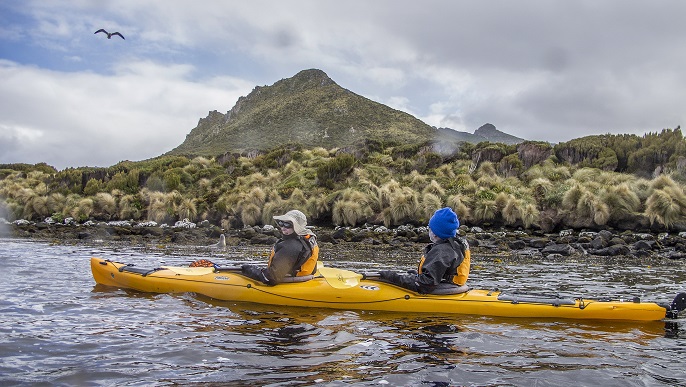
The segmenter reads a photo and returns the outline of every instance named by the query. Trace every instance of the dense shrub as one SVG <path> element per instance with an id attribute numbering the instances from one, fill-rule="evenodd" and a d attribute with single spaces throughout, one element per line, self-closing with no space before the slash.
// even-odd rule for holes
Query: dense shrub
<path id="1" fill-rule="evenodd" d="M 518 147 L 499 144 L 464 144 L 449 158 L 443 158 L 431 144 L 395 144 L 373 141 L 364 149 L 305 149 L 287 144 L 266 152 L 224 155 L 219 158 L 168 156 L 138 162 L 124 161 L 108 168 L 69 168 L 59 172 L 46 165 L 5 164 L 0 166 L 0 206 L 8 219 L 23 218 L 37 220 L 49 215 L 59 219 L 74 215 L 77 219 L 149 219 L 167 223 L 187 217 L 193 220 L 208 219 L 215 223 L 233 227 L 269 223 L 274 214 L 296 208 L 305 212 L 310 219 L 329 224 L 355 226 L 367 223 L 395 226 L 406 223 L 423 224 L 437 207 L 447 205 L 457 210 L 464 224 L 517 227 L 552 227 L 625 228 L 640 224 L 667 229 L 686 229 L 686 196 L 684 189 L 686 170 L 686 148 L 680 130 L 667 130 L 644 136 L 594 136 L 556 145 L 529 143 Z M 553 148 L 559 155 L 549 156 Z"/>

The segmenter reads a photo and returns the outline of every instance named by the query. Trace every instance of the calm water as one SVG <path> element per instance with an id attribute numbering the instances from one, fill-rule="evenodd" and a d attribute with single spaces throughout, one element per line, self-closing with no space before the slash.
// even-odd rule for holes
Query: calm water
<path id="1" fill-rule="evenodd" d="M 131 386 L 170 385 L 295 385 L 518 386 L 686 386 L 686 321 L 641 323 L 593 323 L 574 321 L 537 321 L 483 317 L 406 315 L 371 312 L 284 308 L 222 302 L 191 294 L 156 295 L 96 286 L 90 272 L 89 257 L 94 255 L 144 266 L 185 264 L 209 254 L 191 249 L 56 245 L 0 238 L 0 385 Z M 673 261 L 656 263 L 551 261 L 541 262 L 473 257 L 471 286 L 536 291 L 559 291 L 562 295 L 632 297 L 668 303 L 678 291 L 686 291 L 686 264 Z M 416 259 L 415 253 L 365 252 L 337 252 L 330 249 L 321 257 L 328 265 L 350 268 L 411 267 Z M 211 254 L 213 261 L 226 264 L 247 260 L 262 260 L 266 247 L 252 247 Z M 374 258 L 374 264 L 356 262 L 356 255 Z"/>

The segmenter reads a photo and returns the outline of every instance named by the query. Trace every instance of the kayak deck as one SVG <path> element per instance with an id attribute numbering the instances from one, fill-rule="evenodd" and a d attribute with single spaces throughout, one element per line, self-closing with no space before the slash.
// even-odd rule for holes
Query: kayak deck
<path id="1" fill-rule="evenodd" d="M 305 282 L 284 283 L 274 286 L 269 286 L 241 275 L 240 271 L 218 271 L 213 268 L 164 267 L 152 269 L 141 269 L 125 264 L 93 257 L 91 261 L 92 275 L 98 284 L 147 292 L 162 293 L 175 293 L 192 292 L 220 300 L 247 302 L 274 305 L 343 309 L 442 314 L 460 314 L 506 317 L 654 321 L 665 319 L 666 308 L 650 302 L 614 301 L 563 298 L 552 296 L 523 295 L 491 290 L 471 289 L 460 294 L 440 295 L 419 294 L 379 280 L 361 278 L 348 282 L 345 288 L 329 282 L 333 280 L 316 273 L 314 278 Z M 340 280 L 349 271 L 341 270 Z"/>

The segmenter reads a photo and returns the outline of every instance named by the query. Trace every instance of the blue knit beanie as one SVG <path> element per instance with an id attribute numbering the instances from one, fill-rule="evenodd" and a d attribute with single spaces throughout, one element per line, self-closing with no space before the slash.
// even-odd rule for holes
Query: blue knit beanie
<path id="1" fill-rule="evenodd" d="M 457 216 L 451 208 L 447 207 L 435 211 L 429 222 L 429 227 L 435 235 L 443 239 L 447 239 L 456 236 L 456 232 L 460 224 Z"/>

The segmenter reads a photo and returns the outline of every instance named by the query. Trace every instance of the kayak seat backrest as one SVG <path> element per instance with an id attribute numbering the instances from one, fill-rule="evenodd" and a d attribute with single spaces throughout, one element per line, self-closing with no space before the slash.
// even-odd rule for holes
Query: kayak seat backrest
<path id="1" fill-rule="evenodd" d="M 572 299 L 568 298 L 563 298 L 555 296 L 536 295 L 518 294 L 512 294 L 500 293 L 497 300 L 506 301 L 510 301 L 515 304 L 518 303 L 529 303 L 550 304 L 555 306 L 564 305 L 575 305 L 576 301 Z"/>
<path id="2" fill-rule="evenodd" d="M 128 272 L 133 273 L 140 274 L 143 276 L 145 276 L 162 269 L 158 268 L 152 269 L 138 268 L 132 265 L 128 265 L 118 268 L 119 272 Z"/>
<path id="3" fill-rule="evenodd" d="M 446 295 L 455 294 L 459 294 L 467 292 L 470 288 L 465 285 L 459 286 L 455 284 L 449 283 L 439 283 L 433 290 L 426 294 Z"/>
<path id="4" fill-rule="evenodd" d="M 310 280 L 314 278 L 314 275 L 307 275 L 305 276 L 287 276 L 283 278 L 282 283 L 292 283 L 305 282 Z"/>

